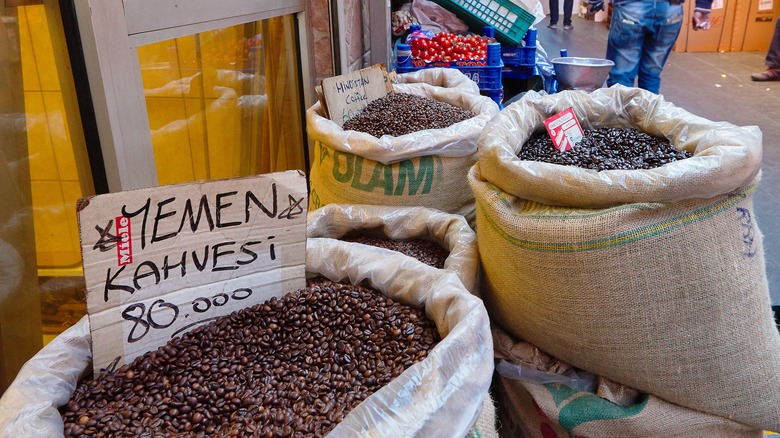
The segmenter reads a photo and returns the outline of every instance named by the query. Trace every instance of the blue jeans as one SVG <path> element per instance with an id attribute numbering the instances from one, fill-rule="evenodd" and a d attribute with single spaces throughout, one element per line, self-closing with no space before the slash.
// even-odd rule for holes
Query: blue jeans
<path id="1" fill-rule="evenodd" d="M 770 68 L 776 69 L 780 67 L 780 18 L 777 18 L 774 33 L 765 60 L 765 64 Z"/>
<path id="2" fill-rule="evenodd" d="M 660 74 L 681 29 L 683 18 L 683 8 L 681 4 L 673 5 L 666 0 L 615 0 L 608 40 L 606 58 L 612 60 L 615 64 L 611 69 L 607 82 L 608 86 L 618 84 L 633 87 L 636 78 L 638 87 L 658 94 L 660 86 Z"/>

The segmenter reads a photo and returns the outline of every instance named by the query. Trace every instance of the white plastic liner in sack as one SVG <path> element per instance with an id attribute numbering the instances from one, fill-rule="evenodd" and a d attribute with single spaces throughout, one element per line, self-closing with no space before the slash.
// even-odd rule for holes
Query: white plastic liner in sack
<path id="1" fill-rule="evenodd" d="M 757 187 L 762 145 L 759 128 L 709 121 L 668 103 L 659 95 L 632 88 L 617 86 L 592 92 L 570 91 L 545 96 L 532 92 L 503 111 L 487 125 L 479 144 L 481 157 L 468 176 L 477 201 L 476 229 L 484 275 L 480 290 L 493 321 L 512 334 L 577 367 L 682 406 L 728 418 L 758 428 L 780 431 L 780 338 L 771 312 L 761 234 L 753 213 L 752 197 Z M 531 135 L 545 129 L 543 120 L 571 106 L 584 129 L 600 127 L 629 127 L 668 138 L 675 147 L 693 152 L 692 157 L 647 170 L 594 170 L 518 159 L 517 154 Z"/>
<path id="2" fill-rule="evenodd" d="M 476 236 L 474 232 L 462 216 L 447 213 L 424 207 L 388 207 L 384 206 L 331 204 L 309 212 L 307 220 L 307 238 L 325 237 L 338 239 L 355 232 L 368 236 L 395 240 L 422 239 L 435 242 L 450 252 L 444 262 L 444 269 L 455 272 L 469 291 L 476 293 L 477 274 L 479 258 Z"/>
<path id="3" fill-rule="evenodd" d="M 348 280 L 355 284 L 365 281 L 394 300 L 418 307 L 425 306 L 426 314 L 435 322 L 442 339 L 429 353 L 427 358 L 414 365 L 352 410 L 328 436 L 335 437 L 385 437 L 416 436 L 449 438 L 466 436 L 480 414 L 493 372 L 492 340 L 487 314 L 481 301 L 468 292 L 454 273 L 432 268 L 412 258 L 384 249 L 350 244 L 330 239 L 309 239 L 307 245 L 307 273 L 321 274 L 333 280 Z M 16 378 L 0 400 L 0 437 L 51 438 L 63 435 L 63 421 L 57 409 L 67 403 L 79 380 L 92 367 L 88 318 L 84 318 L 56 338 L 23 366 Z"/>
<path id="4" fill-rule="evenodd" d="M 414 72 L 399 74 L 397 76 L 397 82 L 402 84 L 419 83 L 424 83 L 438 87 L 459 89 L 461 91 L 479 95 L 480 91 L 478 84 L 459 70 L 452 68 L 430 68 L 418 70 Z"/>
<path id="5" fill-rule="evenodd" d="M 406 206 L 422 206 L 465 216 L 469 221 L 474 215 L 474 200 L 466 179 L 469 168 L 476 162 L 477 140 L 487 122 L 500 111 L 493 99 L 456 88 L 442 88 L 423 83 L 394 84 L 395 91 L 433 98 L 473 112 L 476 116 L 442 129 L 428 129 L 395 137 L 386 135 L 378 138 L 366 133 L 343 129 L 325 117 L 319 102 L 307 110 L 307 131 L 314 144 L 310 175 L 310 211 L 330 203 Z"/>

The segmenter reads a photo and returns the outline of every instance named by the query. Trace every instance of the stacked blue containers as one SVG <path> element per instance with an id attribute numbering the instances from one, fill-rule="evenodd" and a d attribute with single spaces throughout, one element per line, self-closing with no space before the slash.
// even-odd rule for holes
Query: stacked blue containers
<path id="1" fill-rule="evenodd" d="M 523 38 L 524 45 L 514 47 L 502 46 L 502 60 L 504 65 L 503 72 L 504 77 L 516 79 L 526 79 L 539 74 L 536 63 L 537 37 L 537 29 L 530 27 Z"/>
<path id="2" fill-rule="evenodd" d="M 410 44 L 396 43 L 396 73 L 403 73 L 412 72 L 427 68 L 456 68 L 477 83 L 482 95 L 489 97 L 501 105 L 503 98 L 502 70 L 504 66 L 502 61 L 501 44 L 497 42 L 487 44 L 487 53 L 486 60 L 478 61 L 472 60 L 427 62 L 421 59 L 412 58 Z M 484 35 L 493 37 L 493 28 L 486 26 Z"/>

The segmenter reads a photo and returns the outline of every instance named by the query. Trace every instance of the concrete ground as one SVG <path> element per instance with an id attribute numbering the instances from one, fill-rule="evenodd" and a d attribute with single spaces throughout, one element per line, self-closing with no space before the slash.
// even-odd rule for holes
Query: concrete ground
<path id="1" fill-rule="evenodd" d="M 780 82 L 752 82 L 749 75 L 764 70 L 764 52 L 680 53 L 673 52 L 664 68 L 660 92 L 666 100 L 694 114 L 715 121 L 726 121 L 740 126 L 757 125 L 763 134 L 762 180 L 754 199 L 754 213 L 763 237 L 769 287 L 773 305 L 780 306 L 780 203 L 780 106 Z M 592 21 L 575 16 L 573 20 L 574 29 L 565 32 L 560 25 L 557 29 L 547 29 L 548 18 L 538 24 L 538 41 L 551 58 L 559 55 L 561 49 L 567 49 L 570 56 L 605 58 L 608 30 L 605 23 Z"/>

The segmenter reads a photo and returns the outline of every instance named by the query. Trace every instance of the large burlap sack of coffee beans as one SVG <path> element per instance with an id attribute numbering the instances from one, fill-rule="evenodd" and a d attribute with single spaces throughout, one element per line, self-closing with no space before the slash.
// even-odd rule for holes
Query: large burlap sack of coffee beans
<path id="1" fill-rule="evenodd" d="M 756 189 L 762 150 L 761 133 L 756 127 L 739 127 L 729 123 L 705 120 L 665 101 L 663 97 L 637 89 L 615 86 L 589 93 L 571 91 L 545 96 L 533 92 L 507 108 L 487 125 L 480 141 L 480 159 L 468 176 L 477 201 L 476 229 L 484 276 L 480 291 L 493 321 L 515 335 L 578 367 L 683 406 L 770 430 L 780 430 L 780 339 L 771 312 L 761 235 L 753 213 L 752 196 Z M 523 146 L 535 134 L 545 130 L 543 120 L 571 106 L 584 130 L 606 127 L 629 128 L 667 138 L 677 150 L 690 152 L 693 156 L 650 169 L 601 171 L 520 159 Z"/>
<path id="2" fill-rule="evenodd" d="M 447 88 L 455 88 L 467 92 L 478 95 L 480 94 L 480 89 L 476 82 L 471 79 L 459 70 L 451 68 L 431 68 L 427 69 L 422 69 L 415 72 L 405 73 L 397 75 L 397 82 L 406 84 L 415 83 L 424 83 L 435 86 Z"/>
<path id="3" fill-rule="evenodd" d="M 430 98 L 436 102 L 450 104 L 456 109 L 470 111 L 474 116 L 443 128 L 433 129 L 417 129 L 427 126 L 447 125 L 454 114 L 450 106 L 428 111 L 428 104 L 408 104 L 401 101 L 382 109 L 376 109 L 373 113 L 403 120 L 411 110 L 422 113 L 409 123 L 397 123 L 385 120 L 372 127 L 381 130 L 396 126 L 411 133 L 396 136 L 384 135 L 377 137 L 366 132 L 344 129 L 325 117 L 319 102 L 307 110 L 307 132 L 314 143 L 310 177 L 310 211 L 330 203 L 405 206 L 422 206 L 465 216 L 469 221 L 474 216 L 474 197 L 469 189 L 466 177 L 468 170 L 476 161 L 476 141 L 487 121 L 499 112 L 498 105 L 489 98 L 460 90 L 433 86 L 423 83 L 395 84 L 395 92 Z"/>
<path id="4" fill-rule="evenodd" d="M 313 339 L 315 328 L 307 337 L 304 328 L 289 333 L 311 343 L 304 352 L 312 361 L 297 360 L 300 350 L 287 342 L 276 348 L 292 358 L 271 366 L 262 361 L 249 364 L 226 362 L 217 373 L 225 385 L 199 385 L 207 371 L 193 373 L 192 378 L 170 377 L 148 388 L 136 380 L 170 369 L 166 357 L 179 364 L 183 357 L 201 357 L 188 347 L 183 354 L 172 354 L 174 346 L 162 346 L 154 359 L 131 375 L 132 368 L 112 374 L 111 382 L 127 382 L 115 393 L 126 393 L 124 385 L 130 385 L 132 397 L 115 413 L 109 413 L 109 403 L 94 411 L 74 414 L 77 422 L 69 425 L 70 435 L 80 435 L 103 424 L 100 418 L 110 418 L 117 430 L 123 428 L 118 418 L 128 416 L 129 403 L 155 403 L 152 392 L 171 399 L 145 411 L 153 416 L 177 416 L 177 424 L 199 436 L 194 427 L 212 416 L 203 400 L 212 400 L 217 411 L 239 425 L 229 429 L 211 430 L 208 434 L 236 432 L 251 435 L 256 426 L 249 421 L 282 402 L 275 397 L 291 397 L 287 406 L 324 417 L 309 425 L 316 428 L 342 417 L 342 412 L 329 412 L 337 399 L 306 401 L 306 379 L 266 401 L 268 393 L 260 393 L 263 403 L 250 400 L 229 375 L 262 375 L 267 367 L 273 367 L 272 385 L 281 385 L 287 373 L 298 373 L 305 364 L 326 363 L 336 353 L 345 355 L 340 364 L 304 373 L 321 377 L 316 386 L 329 385 L 325 394 L 340 394 L 349 400 L 363 391 L 361 384 L 344 389 L 359 373 L 364 385 L 378 377 L 382 367 L 368 368 L 382 359 L 386 369 L 398 368 L 399 360 L 382 356 L 384 351 L 395 351 L 403 339 L 419 335 L 411 322 L 403 330 L 375 339 L 386 344 L 384 349 L 376 345 L 368 352 L 348 338 L 331 338 L 326 334 L 376 330 L 374 322 L 384 318 L 388 332 L 397 319 L 420 321 L 407 310 L 387 307 L 391 301 L 423 310 L 440 339 L 430 351 L 419 351 L 429 335 L 422 335 L 402 353 L 421 358 L 353 408 L 326 436 L 338 437 L 357 436 L 395 437 L 406 436 L 465 437 L 479 418 L 493 372 L 492 340 L 486 311 L 481 301 L 468 292 L 454 273 L 433 268 L 406 256 L 370 246 L 359 247 L 331 239 L 308 239 L 306 261 L 307 275 L 320 275 L 332 280 L 363 284 L 385 295 L 383 311 L 364 301 L 358 307 L 347 307 L 352 300 L 364 299 L 366 292 L 357 290 L 329 303 L 321 303 L 313 318 L 332 317 L 320 339 Z M 68 402 L 80 380 L 91 368 L 89 325 L 86 317 L 52 341 L 23 366 L 14 382 L 0 400 L 0 436 L 47 437 L 63 436 L 64 424 L 59 407 L 72 414 L 86 407 Z M 228 346 L 217 325 L 199 345 L 212 346 L 208 356 L 243 349 L 248 357 L 254 346 Z M 237 342 L 255 332 L 263 341 L 269 330 L 282 331 L 282 313 L 272 313 L 262 319 L 280 322 L 261 331 L 231 330 L 227 336 Z M 288 426 L 284 430 L 296 435 L 292 428 L 305 425 L 305 418 L 290 418 L 285 410 L 269 419 Z M 284 303 L 280 300 L 253 307 L 258 312 L 278 312 Z M 341 308 L 343 315 L 361 314 L 345 327 L 340 327 L 343 318 L 326 309 Z M 318 295 L 302 295 L 290 304 L 299 310 Z M 315 326 L 310 312 L 296 320 L 302 327 Z M 173 421 L 160 419 L 165 434 L 171 432 Z M 367 309 L 392 314 L 371 317 Z M 222 412 L 229 403 L 235 406 L 235 412 Z M 140 426 L 156 423 L 159 418 L 151 418 Z M 323 348 L 334 348 L 323 359 Z M 168 396 L 165 388 L 179 388 Z M 243 318 L 239 312 L 229 321 Z M 353 367 L 358 357 L 365 359 Z M 288 371 L 278 374 L 279 367 Z M 322 374 L 333 375 L 323 380 Z"/>
<path id="5" fill-rule="evenodd" d="M 325 237 L 338 239 L 345 238 L 360 238 L 364 237 L 397 241 L 411 241 L 409 251 L 415 251 L 411 243 L 418 239 L 431 242 L 440 248 L 444 258 L 441 268 L 455 272 L 467 289 L 473 293 L 476 291 L 477 273 L 479 257 L 475 233 L 462 216 L 443 212 L 425 207 L 396 207 L 365 205 L 330 204 L 315 210 L 309 211 L 307 221 L 307 238 Z"/>
<path id="6" fill-rule="evenodd" d="M 498 359 L 496 393 L 500 408 L 499 419 L 503 436 L 532 438 L 569 437 L 628 438 L 662 437 L 667 438 L 761 438 L 764 431 L 715 415 L 705 413 L 677 405 L 634 389 L 576 369 L 569 364 L 547 354 L 530 343 L 517 340 L 500 329 L 493 329 L 495 354 Z"/>

